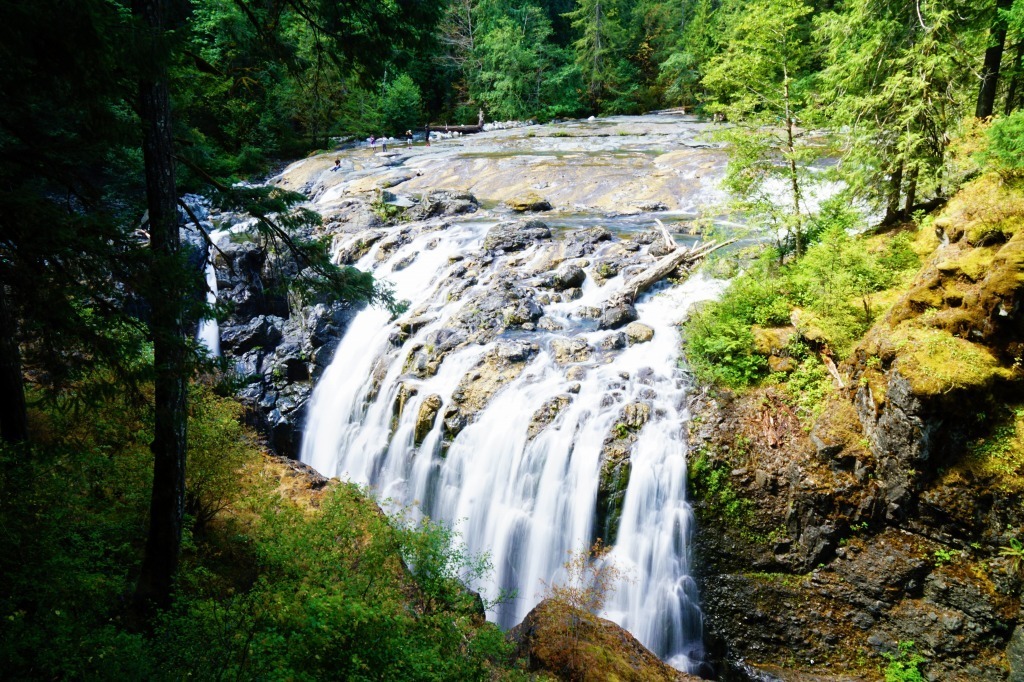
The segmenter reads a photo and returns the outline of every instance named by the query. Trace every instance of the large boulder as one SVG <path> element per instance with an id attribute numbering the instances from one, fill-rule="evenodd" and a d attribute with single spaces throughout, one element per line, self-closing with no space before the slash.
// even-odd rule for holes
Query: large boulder
<path id="1" fill-rule="evenodd" d="M 610 231 L 602 227 L 592 227 L 574 231 L 568 234 L 564 241 L 564 255 L 566 259 L 577 258 L 591 254 L 595 251 L 596 245 L 601 242 L 610 240 L 612 236 Z"/>
<path id="2" fill-rule="evenodd" d="M 540 221 L 533 220 L 517 223 L 501 223 L 491 228 L 484 239 L 483 248 L 488 251 L 499 251 L 510 252 L 522 250 L 537 242 L 551 237 L 551 232 L 548 226 Z"/>
<path id="3" fill-rule="evenodd" d="M 512 211 L 520 213 L 527 212 L 537 212 L 548 211 L 552 209 L 551 204 L 545 199 L 532 192 L 525 195 L 508 200 L 506 204 Z"/>
<path id="4" fill-rule="evenodd" d="M 599 327 L 602 329 L 617 329 L 637 320 L 639 316 L 635 307 L 631 304 L 623 302 L 613 302 L 606 305 L 600 316 Z"/>
<path id="5" fill-rule="evenodd" d="M 557 291 L 563 291 L 568 289 L 581 287 L 586 278 L 586 272 L 578 265 L 569 263 L 561 265 L 552 277 L 552 287 Z"/>
<path id="6" fill-rule="evenodd" d="M 516 657 L 527 661 L 529 670 L 536 672 L 543 671 L 559 679 L 601 682 L 698 682 L 698 678 L 674 669 L 663 662 L 629 633 L 614 623 L 573 607 L 565 602 L 547 598 L 536 606 L 521 623 L 510 631 L 509 637 L 516 645 Z"/>
<path id="7" fill-rule="evenodd" d="M 471 193 L 449 190 L 433 190 L 422 197 L 419 204 L 408 211 L 409 216 L 414 220 L 425 220 L 438 217 L 457 215 L 475 212 L 479 206 L 478 200 Z"/>
<path id="8" fill-rule="evenodd" d="M 653 339 L 654 333 L 654 329 L 648 325 L 638 322 L 632 322 L 625 326 L 624 331 L 631 344 L 636 343 L 646 343 Z"/>

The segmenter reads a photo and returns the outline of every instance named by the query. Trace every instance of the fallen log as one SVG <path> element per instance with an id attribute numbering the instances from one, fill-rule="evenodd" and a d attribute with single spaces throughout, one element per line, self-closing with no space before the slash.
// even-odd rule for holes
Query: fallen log
<path id="1" fill-rule="evenodd" d="M 682 265 L 691 265 L 704 258 L 711 253 L 736 241 L 735 239 L 730 239 L 723 242 L 711 241 L 701 246 L 697 246 L 691 249 L 679 249 L 675 252 L 662 258 L 624 284 L 623 289 L 612 297 L 632 304 L 639 295 L 669 275 Z"/>
<path id="2" fill-rule="evenodd" d="M 482 132 L 484 126 L 480 125 L 447 125 L 431 124 L 430 128 L 432 132 L 457 132 L 463 134 L 470 134 Z"/>

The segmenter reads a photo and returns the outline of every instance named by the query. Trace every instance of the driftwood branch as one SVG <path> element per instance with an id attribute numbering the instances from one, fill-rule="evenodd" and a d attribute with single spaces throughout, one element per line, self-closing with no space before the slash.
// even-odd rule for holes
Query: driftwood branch
<path id="1" fill-rule="evenodd" d="M 660 219 L 655 218 L 655 221 L 661 231 L 667 248 L 674 250 L 679 248 L 679 246 L 672 235 L 662 222 Z"/>
<path id="2" fill-rule="evenodd" d="M 831 358 L 823 352 L 820 356 L 825 366 L 837 383 L 839 389 L 845 388 L 845 384 L 835 364 Z"/>
<path id="3" fill-rule="evenodd" d="M 711 253 L 736 241 L 734 238 L 720 243 L 713 241 L 692 249 L 683 248 L 662 258 L 645 270 L 629 280 L 623 287 L 616 297 L 627 302 L 633 303 L 639 295 L 683 265 L 691 265 L 701 260 Z"/>

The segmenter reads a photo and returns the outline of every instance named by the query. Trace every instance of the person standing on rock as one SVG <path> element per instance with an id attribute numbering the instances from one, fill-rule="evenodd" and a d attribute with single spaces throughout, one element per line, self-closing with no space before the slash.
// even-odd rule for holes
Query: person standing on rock
<path id="1" fill-rule="evenodd" d="M 382 152 L 385 153 L 388 151 L 387 146 L 387 140 L 386 136 L 381 138 L 382 148 Z"/>
<path id="2" fill-rule="evenodd" d="M 413 134 L 410 128 L 406 130 L 405 135 L 407 146 L 412 144 L 413 140 Z"/>
<path id="3" fill-rule="evenodd" d="M 424 127 L 425 134 L 425 138 L 426 146 L 430 146 L 430 126 L 428 122 Z"/>
<path id="4" fill-rule="evenodd" d="M 369 144 L 371 148 L 372 153 L 376 151 L 376 139 L 375 135 L 371 135 L 369 138 Z"/>

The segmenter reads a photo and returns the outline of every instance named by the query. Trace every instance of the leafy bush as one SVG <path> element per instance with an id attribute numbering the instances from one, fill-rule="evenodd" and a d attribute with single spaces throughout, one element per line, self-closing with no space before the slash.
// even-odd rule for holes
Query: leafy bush
<path id="1" fill-rule="evenodd" d="M 419 88 L 410 76 L 402 74 L 386 85 L 379 101 L 379 108 L 382 125 L 381 134 L 401 134 L 406 130 L 414 130 L 420 127 L 424 117 L 422 110 L 422 98 Z"/>
<path id="2" fill-rule="evenodd" d="M 0 539 L 7 550 L 0 555 L 0 668 L 9 679 L 286 679 L 413 680 L 502 679 L 512 671 L 510 646 L 496 627 L 484 621 L 480 600 L 464 586 L 489 570 L 487 561 L 469 556 L 450 528 L 388 517 L 354 485 L 338 485 L 308 508 L 270 493 L 277 477 L 237 475 L 238 467 L 262 461 L 251 436 L 236 420 L 240 408 L 201 385 L 191 387 L 189 501 L 191 513 L 208 521 L 204 534 L 186 537 L 174 606 L 148 628 L 128 627 L 127 610 L 144 543 L 152 462 L 150 414 L 126 392 L 103 394 L 85 409 L 66 409 L 71 403 L 66 397 L 32 414 L 37 444 L 28 450 L 0 447 Z M 232 514 L 217 514 L 229 502 Z"/>
<path id="3" fill-rule="evenodd" d="M 186 470 L 186 512 L 193 520 L 195 531 L 199 532 L 220 512 L 243 491 L 238 471 L 255 457 L 256 444 L 252 434 L 240 423 L 244 409 L 237 401 L 216 396 L 210 386 L 197 382 L 190 387 L 188 435 L 188 460 Z"/>

